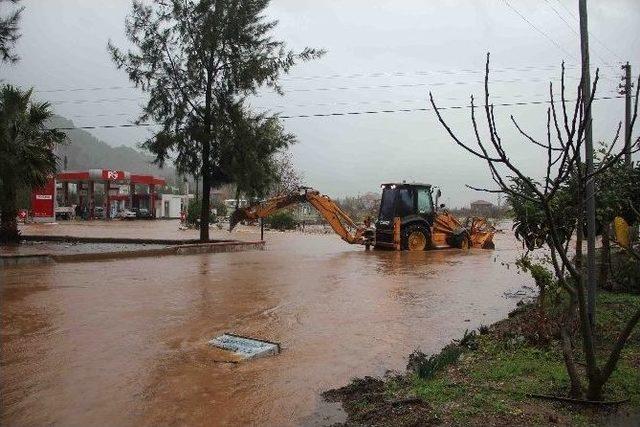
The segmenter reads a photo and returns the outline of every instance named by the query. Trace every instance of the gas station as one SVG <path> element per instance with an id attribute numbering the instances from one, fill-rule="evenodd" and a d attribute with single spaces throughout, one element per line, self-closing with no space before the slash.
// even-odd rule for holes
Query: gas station
<path id="1" fill-rule="evenodd" d="M 156 189 L 166 184 L 165 179 L 157 176 L 141 174 L 134 174 L 127 171 L 104 169 L 90 169 L 86 171 L 63 171 L 50 178 L 49 182 L 45 186 L 32 191 L 31 215 L 35 221 L 55 221 L 57 209 L 71 209 L 71 194 L 77 194 L 77 204 L 75 209 L 88 219 L 96 218 L 97 208 L 101 206 L 104 219 L 114 218 L 118 212 L 127 209 L 146 209 L 150 212 L 152 219 L 156 217 L 156 202 L 160 199 Z M 96 206 L 96 186 L 103 186 L 103 202 L 100 206 Z"/>

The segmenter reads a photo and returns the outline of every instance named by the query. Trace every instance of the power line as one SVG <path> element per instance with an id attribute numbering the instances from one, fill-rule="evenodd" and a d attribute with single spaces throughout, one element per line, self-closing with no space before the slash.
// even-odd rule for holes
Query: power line
<path id="1" fill-rule="evenodd" d="M 566 10 L 573 18 L 576 22 L 579 22 L 579 20 L 577 16 L 575 15 L 573 11 L 563 4 L 560 0 L 556 0 L 558 4 Z"/>
<path id="2" fill-rule="evenodd" d="M 89 87 L 67 88 L 62 88 L 39 90 L 35 90 L 35 92 L 42 93 L 72 92 L 89 91 L 109 90 L 132 89 L 136 89 L 136 86 L 127 85 L 129 86 L 117 86 L 95 87 Z"/>
<path id="3" fill-rule="evenodd" d="M 378 89 L 399 88 L 409 88 L 433 86 L 464 85 L 475 84 L 483 84 L 484 80 L 471 81 L 465 80 L 452 82 L 418 83 L 390 84 L 378 85 L 352 86 L 344 86 L 320 88 L 302 88 L 285 90 L 285 92 L 304 92 L 327 91 L 358 90 Z M 548 82 L 549 78 L 517 78 L 513 79 L 492 80 L 492 83 L 513 83 L 525 81 L 532 82 L 538 82 L 543 81 Z M 574 77 L 566 76 L 566 78 L 576 78 Z"/>
<path id="4" fill-rule="evenodd" d="M 559 12 L 553 6 L 550 2 L 549 0 L 544 0 L 547 4 L 552 10 L 566 25 L 575 35 L 579 36 L 579 34 Z"/>
<path id="5" fill-rule="evenodd" d="M 422 70 L 404 72 L 402 71 L 378 72 L 364 73 L 342 74 L 282 77 L 281 81 L 333 79 L 341 78 L 345 79 L 366 78 L 395 77 L 422 76 L 436 74 L 454 75 L 461 74 L 483 74 L 485 69 L 445 69 L 432 71 Z M 76 92 L 91 91 L 133 89 L 137 89 L 134 85 L 121 86 L 87 87 L 45 89 L 41 90 L 34 90 L 38 93 L 53 93 Z M 557 65 L 541 66 L 507 67 L 491 69 L 492 73 L 514 72 L 549 71 L 558 69 Z M 579 65 L 571 65 L 569 64 L 564 66 L 567 69 L 578 69 Z M 617 68 L 617 66 L 603 63 L 601 68 Z"/>
<path id="6" fill-rule="evenodd" d="M 116 102 L 139 101 L 144 101 L 143 97 L 132 98 L 128 97 L 118 97 L 114 98 L 106 98 L 88 99 L 66 100 L 51 101 L 50 103 L 53 105 L 70 104 L 82 104 L 89 103 L 93 104 L 94 103 L 98 104 L 108 102 Z"/>
<path id="7" fill-rule="evenodd" d="M 424 102 L 424 98 L 418 99 L 391 99 L 363 101 L 355 101 L 316 103 L 288 104 L 286 105 L 257 105 L 254 107 L 263 110 L 284 109 L 292 107 L 300 108 L 315 107 L 327 107 L 346 106 L 365 105 L 388 104 L 396 104 Z M 132 113 L 110 113 L 106 114 L 89 114 L 69 115 L 68 118 L 88 118 L 111 117 L 132 117 Z M 520 94 L 498 95 L 492 95 L 492 99 L 509 98 L 536 97 L 548 96 L 548 93 L 536 93 L 534 94 Z M 441 97 L 440 100 L 453 101 L 461 101 L 467 99 L 459 97 Z M 560 93 L 555 93 L 554 96 L 560 98 Z M 617 93 L 615 90 L 611 93 Z"/>
<path id="8" fill-rule="evenodd" d="M 345 116 L 356 115 L 364 115 L 388 113 L 427 111 L 433 111 L 434 109 L 430 107 L 426 107 L 424 108 L 386 110 L 362 111 L 339 113 L 323 113 L 303 115 L 279 116 L 282 119 L 302 118 L 323 117 Z M 539 105 L 550 104 L 549 99 L 544 101 L 529 101 L 515 102 L 495 103 L 491 104 L 495 107 L 522 106 L 531 105 Z M 437 110 L 458 110 L 472 107 L 469 105 L 459 105 L 455 106 L 438 107 Z M 623 98 L 624 97 L 619 95 L 617 96 L 612 96 L 594 97 L 593 100 L 607 100 Z M 567 100 L 567 102 L 575 102 L 575 100 Z M 476 106 L 476 108 L 481 108 L 481 106 Z"/>
<path id="9" fill-rule="evenodd" d="M 578 32 L 574 28 L 558 11 L 551 3 L 550 0 L 545 0 L 546 3 L 549 7 L 558 17 L 575 35 L 579 37 L 580 36 Z M 598 54 L 596 54 L 599 60 L 603 62 L 603 64 L 607 62 Z"/>
<path id="10" fill-rule="evenodd" d="M 447 86 L 460 86 L 474 84 L 483 84 L 485 80 L 468 81 L 470 80 L 462 80 L 451 82 L 435 82 L 392 84 L 353 86 L 341 86 L 314 88 L 302 88 L 285 90 L 285 94 L 295 92 L 329 92 L 334 91 L 357 90 L 385 89 Z M 117 97 L 115 98 L 81 99 L 71 100 L 63 100 L 51 101 L 51 105 L 72 104 L 97 104 L 111 102 L 144 101 L 145 97 Z M 498 79 L 492 80 L 492 83 L 514 83 L 526 81 L 527 82 L 541 82 L 558 81 L 558 79 L 539 78 L 528 78 Z M 577 80 L 579 77 L 565 76 L 565 79 L 572 79 Z"/>
<path id="11" fill-rule="evenodd" d="M 567 55 L 575 60 L 577 59 L 574 55 L 569 52 L 564 48 L 557 42 L 543 31 L 536 26 L 528 19 L 508 2 L 508 0 L 503 0 L 506 5 L 518 15 L 535 30 Z"/>
<path id="12" fill-rule="evenodd" d="M 407 112 L 416 112 L 433 111 L 432 107 L 425 107 L 423 108 L 399 109 L 339 112 L 291 115 L 282 115 L 278 117 L 281 119 L 328 117 L 366 115 Z M 84 126 L 64 127 L 51 128 L 58 130 L 75 130 L 79 129 L 83 130 L 102 129 L 127 128 L 152 127 L 161 125 L 150 123 L 126 123 L 124 124 Z M 523 106 L 530 105 L 540 105 L 549 104 L 550 100 L 542 100 L 538 101 L 523 101 L 515 102 L 493 103 L 493 107 Z M 438 110 L 457 110 L 470 108 L 470 105 L 457 105 L 455 106 L 448 106 L 438 107 Z M 594 101 L 619 99 L 624 97 L 622 94 L 615 96 L 605 96 L 592 98 Z M 573 99 L 566 102 L 576 102 Z M 481 106 L 476 107 L 481 109 Z"/>
<path id="13" fill-rule="evenodd" d="M 622 62 L 624 62 L 624 59 L 611 49 L 603 42 L 590 31 L 588 31 L 588 34 L 605 49 Z M 570 9 L 559 0 L 556 0 L 559 5 L 564 9 L 572 16 L 575 21 L 579 23 L 579 18 L 575 15 L 571 9 Z"/>

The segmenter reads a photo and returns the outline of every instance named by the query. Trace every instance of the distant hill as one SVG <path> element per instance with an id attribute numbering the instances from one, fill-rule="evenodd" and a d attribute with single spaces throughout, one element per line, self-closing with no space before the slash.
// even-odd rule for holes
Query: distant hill
<path id="1" fill-rule="evenodd" d="M 153 157 L 136 149 L 122 145 L 114 147 L 100 140 L 85 130 L 76 129 L 67 131 L 68 144 L 59 147 L 57 153 L 61 160 L 60 169 L 64 167 L 62 162 L 66 154 L 67 160 L 67 170 L 84 170 L 96 168 L 123 170 L 135 173 L 151 174 L 165 177 L 169 183 L 175 179 L 175 169 L 166 164 L 162 169 L 152 163 Z M 74 127 L 73 121 L 56 115 L 51 122 L 51 127 Z"/>

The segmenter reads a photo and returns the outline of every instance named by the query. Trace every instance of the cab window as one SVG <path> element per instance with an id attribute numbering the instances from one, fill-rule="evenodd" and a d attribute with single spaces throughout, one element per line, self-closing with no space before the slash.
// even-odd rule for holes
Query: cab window
<path id="1" fill-rule="evenodd" d="M 395 189 L 389 188 L 385 188 L 382 194 L 380 206 L 379 219 L 384 220 L 389 220 L 393 218 L 395 203 L 396 192 Z"/>
<path id="2" fill-rule="evenodd" d="M 398 195 L 398 201 L 397 212 L 400 217 L 410 215 L 414 213 L 414 204 L 413 193 L 410 189 L 406 188 L 400 188 Z"/>
<path id="3" fill-rule="evenodd" d="M 423 189 L 417 189 L 418 214 L 430 214 L 433 210 L 431 195 L 430 191 L 425 188 Z"/>

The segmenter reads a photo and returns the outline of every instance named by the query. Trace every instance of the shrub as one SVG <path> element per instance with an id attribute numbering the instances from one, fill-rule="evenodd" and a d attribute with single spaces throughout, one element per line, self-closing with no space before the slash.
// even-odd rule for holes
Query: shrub
<path id="1" fill-rule="evenodd" d="M 613 282 L 613 289 L 617 291 L 621 291 L 633 293 L 640 293 L 640 262 L 622 251 L 616 251 L 611 254 L 610 266 L 609 266 L 611 274 L 610 280 Z"/>
<path id="2" fill-rule="evenodd" d="M 452 341 L 460 346 L 467 348 L 471 350 L 477 350 L 479 345 L 477 340 L 477 336 L 476 331 L 465 330 L 463 337 L 459 340 Z"/>
<path id="3" fill-rule="evenodd" d="M 288 230 L 295 229 L 297 224 L 296 220 L 290 212 L 283 211 L 281 212 L 277 212 L 271 215 L 267 219 L 267 225 L 271 228 L 283 231 L 284 230 Z"/>
<path id="4" fill-rule="evenodd" d="M 187 212 L 186 221 L 188 226 L 192 226 L 194 227 L 199 225 L 200 221 L 201 207 L 202 205 L 200 200 L 191 200 L 188 205 Z M 209 218 L 209 224 L 212 224 L 216 222 L 216 215 L 210 211 Z"/>
<path id="5" fill-rule="evenodd" d="M 226 217 L 228 212 L 226 205 L 222 202 L 215 200 L 216 201 L 212 201 L 212 208 L 216 209 L 217 215 L 219 217 Z"/>
<path id="6" fill-rule="evenodd" d="M 450 344 L 444 348 L 441 352 L 435 355 L 429 356 L 418 350 L 414 351 L 409 357 L 407 369 L 414 372 L 422 379 L 430 379 L 439 371 L 449 365 L 457 361 L 460 355 L 464 351 L 461 347 L 455 344 Z"/>

